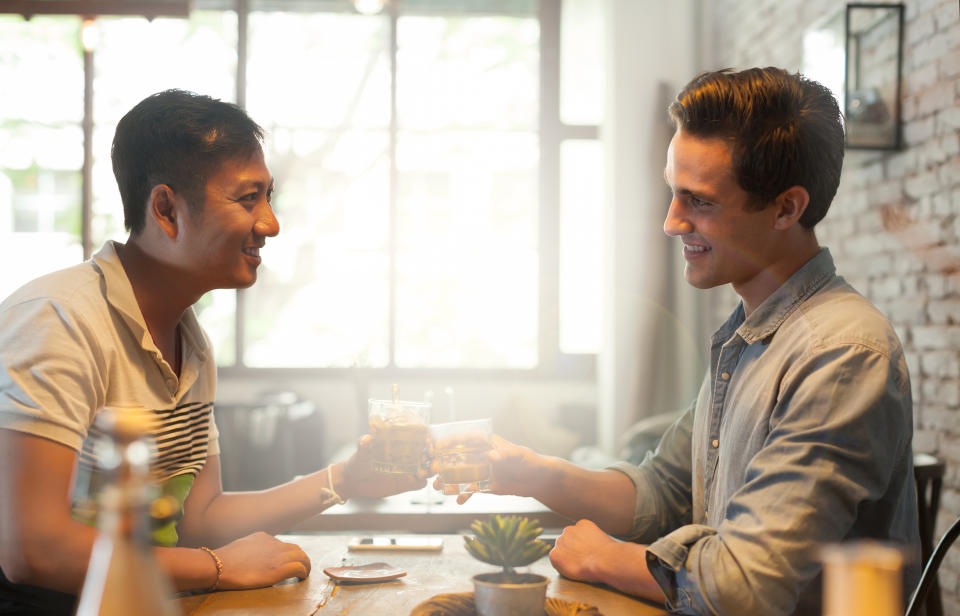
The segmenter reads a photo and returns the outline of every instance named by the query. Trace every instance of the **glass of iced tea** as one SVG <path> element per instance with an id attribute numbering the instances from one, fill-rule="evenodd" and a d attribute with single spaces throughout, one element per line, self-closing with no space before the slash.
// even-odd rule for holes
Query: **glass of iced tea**
<path id="1" fill-rule="evenodd" d="M 492 419 L 485 418 L 430 425 L 430 432 L 433 442 L 435 459 L 444 494 L 454 494 L 490 491 L 491 471 L 489 456 L 492 446 Z"/>
<path id="2" fill-rule="evenodd" d="M 370 431 L 372 438 L 372 460 L 373 470 L 384 473 L 397 474 L 416 474 L 421 467 L 423 454 L 427 445 L 429 433 L 428 426 L 431 403 L 369 399 L 368 404 L 368 414 Z"/>

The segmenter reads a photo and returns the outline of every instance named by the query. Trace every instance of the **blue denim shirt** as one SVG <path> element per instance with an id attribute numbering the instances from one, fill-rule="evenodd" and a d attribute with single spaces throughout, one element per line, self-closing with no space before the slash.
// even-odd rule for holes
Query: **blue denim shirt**
<path id="1" fill-rule="evenodd" d="M 667 608 L 674 613 L 755 615 L 821 614 L 820 549 L 824 544 L 864 537 L 906 544 L 908 555 L 904 592 L 908 595 L 919 574 L 919 543 L 916 498 L 912 467 L 912 404 L 909 377 L 900 342 L 886 318 L 837 274 L 828 249 L 823 249 L 745 319 L 742 303 L 711 339 L 710 370 L 693 405 L 666 432 L 659 445 L 638 467 L 623 463 L 611 467 L 628 475 L 637 488 L 635 520 L 629 539 L 648 543 L 648 567 L 667 597 Z"/>

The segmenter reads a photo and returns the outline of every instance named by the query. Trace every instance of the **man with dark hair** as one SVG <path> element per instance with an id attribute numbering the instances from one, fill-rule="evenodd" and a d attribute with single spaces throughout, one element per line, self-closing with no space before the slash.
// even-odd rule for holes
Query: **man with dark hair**
<path id="1" fill-rule="evenodd" d="M 686 280 L 698 289 L 730 284 L 742 301 L 710 342 L 710 367 L 695 402 L 665 433 L 659 445 L 638 467 L 623 462 L 603 471 L 589 471 L 496 438 L 492 456 L 494 492 L 532 496 L 578 523 L 564 530 L 550 556 L 556 569 L 570 578 L 608 584 L 629 593 L 663 601 L 672 612 L 688 614 L 784 615 L 821 613 L 820 550 L 825 544 L 857 539 L 887 540 L 906 546 L 909 584 L 916 580 L 919 551 L 916 498 L 912 469 L 912 411 L 910 381 L 900 342 L 888 321 L 836 273 L 829 250 L 820 247 L 812 227 L 823 218 L 838 187 L 844 147 L 841 117 L 836 101 L 822 85 L 776 68 L 706 73 L 691 81 L 668 109 L 677 129 L 669 146 L 664 177 L 673 194 L 664 225 L 665 233 L 682 241 Z"/>
<path id="2" fill-rule="evenodd" d="M 97 485 L 94 417 L 105 407 L 139 407 L 155 413 L 153 479 L 181 505 L 180 520 L 153 532 L 154 555 L 178 590 L 254 588 L 309 574 L 310 561 L 302 550 L 271 535 L 352 496 L 383 496 L 425 485 L 424 477 L 387 477 L 371 472 L 369 437 L 364 437 L 354 455 L 347 461 L 262 492 L 224 493 L 221 486 L 217 432 L 213 417 L 216 370 L 211 347 L 190 306 L 211 289 L 248 287 L 256 281 L 260 247 L 280 230 L 271 205 L 273 182 L 261 149 L 262 130 L 239 107 L 204 96 L 174 90 L 152 95 L 133 108 L 118 124 L 112 154 L 130 235 L 126 243 L 108 242 L 90 261 L 31 281 L 0 304 L 0 612 L 7 614 L 72 614 L 96 534 L 73 487 L 75 466 L 90 485 Z"/>

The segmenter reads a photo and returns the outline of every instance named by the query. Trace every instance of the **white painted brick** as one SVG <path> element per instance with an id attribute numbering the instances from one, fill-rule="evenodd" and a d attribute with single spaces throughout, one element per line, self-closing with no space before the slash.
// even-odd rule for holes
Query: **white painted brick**
<path id="1" fill-rule="evenodd" d="M 872 282 L 870 290 L 870 297 L 875 302 L 881 302 L 889 299 L 900 298 L 904 290 L 902 282 L 899 278 L 885 278 Z"/>
<path id="2" fill-rule="evenodd" d="M 960 105 L 955 105 L 939 110 L 936 115 L 936 133 L 945 134 L 948 132 L 955 131 L 960 127 Z"/>
<path id="3" fill-rule="evenodd" d="M 918 350 L 944 350 L 960 348 L 960 327 L 954 326 L 949 327 L 921 325 L 912 327 L 911 331 L 913 346 Z"/>
<path id="4" fill-rule="evenodd" d="M 877 237 L 877 241 L 883 241 L 879 236 L 886 232 L 881 215 L 877 212 L 871 211 L 854 219 L 855 232 L 862 235 L 868 235 Z"/>
<path id="5" fill-rule="evenodd" d="M 858 289 L 862 291 L 867 288 L 868 284 L 862 284 L 854 281 L 865 280 L 880 273 L 893 272 L 899 274 L 908 273 L 899 271 L 896 267 L 900 262 L 894 260 L 891 254 L 878 254 L 867 259 L 852 258 L 843 260 L 842 266 L 837 265 L 839 273 Z M 842 241 L 828 243 L 832 246 L 844 245 Z M 922 264 L 916 271 L 922 271 Z"/>
<path id="6" fill-rule="evenodd" d="M 923 278 L 929 299 L 941 299 L 949 296 L 950 290 L 950 285 L 947 276 L 937 273 L 923 275 Z"/>
<path id="7" fill-rule="evenodd" d="M 904 126 L 920 118 L 918 109 L 917 98 L 915 95 L 911 96 L 904 95 L 902 102 L 901 111 L 902 120 Z"/>
<path id="8" fill-rule="evenodd" d="M 923 417 L 923 427 L 940 430 L 952 430 L 960 425 L 960 414 L 954 409 L 960 402 L 960 391 L 955 384 L 952 392 L 950 386 L 941 381 L 925 380 L 922 386 L 924 405 L 937 405 L 925 407 Z"/>
<path id="9" fill-rule="evenodd" d="M 918 14 L 924 14 L 928 12 L 934 11 L 940 7 L 944 2 L 944 0 L 912 0 L 912 2 L 908 2 L 908 4 L 914 2 L 917 4 Z"/>
<path id="10" fill-rule="evenodd" d="M 916 70 L 929 64 L 934 64 L 946 54 L 948 50 L 949 41 L 946 34 L 935 34 L 925 39 L 910 49 L 909 57 L 911 70 Z"/>
<path id="11" fill-rule="evenodd" d="M 904 123 L 903 131 L 903 139 L 908 146 L 914 146 L 925 141 L 933 136 L 935 127 L 935 119 L 929 116 Z"/>
<path id="12" fill-rule="evenodd" d="M 943 56 L 939 60 L 937 73 L 940 80 L 948 80 L 960 75 L 960 49 L 945 51 Z"/>
<path id="13" fill-rule="evenodd" d="M 960 378 L 960 358 L 958 355 L 959 351 L 952 350 L 948 351 L 931 351 L 920 355 L 920 374 L 926 377 L 930 377 L 946 379 L 955 379 Z"/>
<path id="14" fill-rule="evenodd" d="M 931 62 L 923 66 L 915 67 L 911 70 L 905 72 L 902 83 L 903 93 L 909 96 L 914 96 L 918 95 L 932 86 L 937 82 L 939 69 L 937 63 Z"/>
<path id="15" fill-rule="evenodd" d="M 935 451 L 937 447 L 937 432 L 933 430 L 922 429 L 920 430 L 915 430 L 913 437 L 913 447 L 915 452 L 919 452 L 930 453 Z"/>
<path id="16" fill-rule="evenodd" d="M 940 189 L 941 185 L 936 171 L 928 171 L 906 179 L 903 186 L 904 192 L 910 198 L 917 199 L 923 196 L 931 194 Z"/>
<path id="17" fill-rule="evenodd" d="M 956 299 L 936 300 L 929 302 L 927 306 L 927 311 L 931 324 L 938 325 L 953 325 L 960 324 L 960 298 Z"/>
<path id="18" fill-rule="evenodd" d="M 892 259 L 892 266 L 889 270 L 899 275 L 915 274 L 925 272 L 926 265 L 921 257 L 913 252 L 900 250 L 896 254 L 895 260 L 892 255 L 885 255 Z M 874 258 L 879 261 L 880 256 Z"/>
<path id="19" fill-rule="evenodd" d="M 960 20 L 960 7 L 957 6 L 956 2 L 944 2 L 934 10 L 935 22 L 937 31 L 945 31 L 957 25 Z"/>
<path id="20" fill-rule="evenodd" d="M 875 209 L 880 206 L 900 203 L 905 195 L 912 196 L 905 189 L 907 185 L 898 179 L 894 180 L 881 182 L 867 187 L 865 194 L 867 198 L 870 209 Z M 925 187 L 924 180 L 917 180 L 914 187 L 919 191 L 918 196 L 923 193 Z M 922 176 L 912 176 L 916 178 Z"/>
<path id="21" fill-rule="evenodd" d="M 918 164 L 917 150 L 911 149 L 904 151 L 895 153 L 888 158 L 886 162 L 886 177 L 893 179 L 902 177 L 906 175 L 916 173 Z"/>
<path id="22" fill-rule="evenodd" d="M 941 82 L 919 94 L 917 98 L 918 102 L 918 115 L 923 116 L 937 112 L 941 110 L 952 106 L 956 99 L 956 85 L 951 81 Z"/>
<path id="23" fill-rule="evenodd" d="M 848 254 L 854 257 L 859 257 L 868 256 L 876 254 L 880 251 L 880 247 L 878 243 L 874 238 L 859 236 L 847 240 L 844 244 L 845 249 Z"/>
<path id="24" fill-rule="evenodd" d="M 944 297 L 960 297 L 960 275 L 955 272 L 945 272 L 941 277 L 944 283 Z"/>
<path id="25" fill-rule="evenodd" d="M 917 321 L 919 315 L 923 314 L 923 304 L 915 299 L 910 297 L 902 297 L 904 298 L 891 299 L 886 301 L 881 304 L 878 303 L 878 308 L 891 322 L 896 323 L 909 324 Z"/>
<path id="26" fill-rule="evenodd" d="M 918 45 L 932 36 L 936 30 L 935 16 L 931 13 L 925 13 L 910 20 L 907 24 L 904 33 L 904 46 L 910 53 Z"/>
<path id="27" fill-rule="evenodd" d="M 949 135 L 948 136 L 932 138 L 923 144 L 911 150 L 917 154 L 917 164 L 920 169 L 926 170 L 941 164 L 948 160 L 953 154 L 951 150 L 956 142 L 955 136 Z"/>
<path id="28" fill-rule="evenodd" d="M 939 183 L 945 188 L 951 189 L 959 185 L 960 185 L 960 159 L 954 159 L 949 162 L 942 165 L 939 169 Z"/>
<path id="29" fill-rule="evenodd" d="M 923 259 L 926 266 L 925 272 L 933 272 L 954 273 L 960 270 L 960 248 L 956 245 L 946 245 L 944 246 L 936 246 L 925 249 L 916 249 L 919 256 Z"/>
<path id="30" fill-rule="evenodd" d="M 904 355 L 908 370 L 912 378 L 918 378 L 921 373 L 921 369 L 920 365 L 921 359 L 921 355 L 918 353 L 905 350 Z"/>
<path id="31" fill-rule="evenodd" d="M 932 210 L 932 214 L 939 218 L 946 218 L 953 215 L 952 206 L 952 201 L 950 195 L 945 191 L 940 191 L 931 196 Z M 953 228 L 954 229 L 953 238 L 958 237 L 956 224 L 960 221 L 955 221 Z"/>

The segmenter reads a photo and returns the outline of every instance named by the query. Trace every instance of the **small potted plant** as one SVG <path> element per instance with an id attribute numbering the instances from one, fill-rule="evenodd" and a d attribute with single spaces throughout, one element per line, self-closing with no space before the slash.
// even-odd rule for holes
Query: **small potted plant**
<path id="1" fill-rule="evenodd" d="M 543 575 L 517 572 L 515 568 L 529 565 L 547 554 L 551 549 L 550 545 L 537 538 L 542 531 L 537 520 L 516 516 L 502 517 L 495 514 L 488 522 L 477 520 L 470 526 L 477 536 L 464 538 L 466 550 L 474 557 L 483 562 L 502 567 L 500 572 L 478 574 L 473 577 L 476 610 L 479 616 L 516 616 L 543 613 L 549 579 Z"/>

